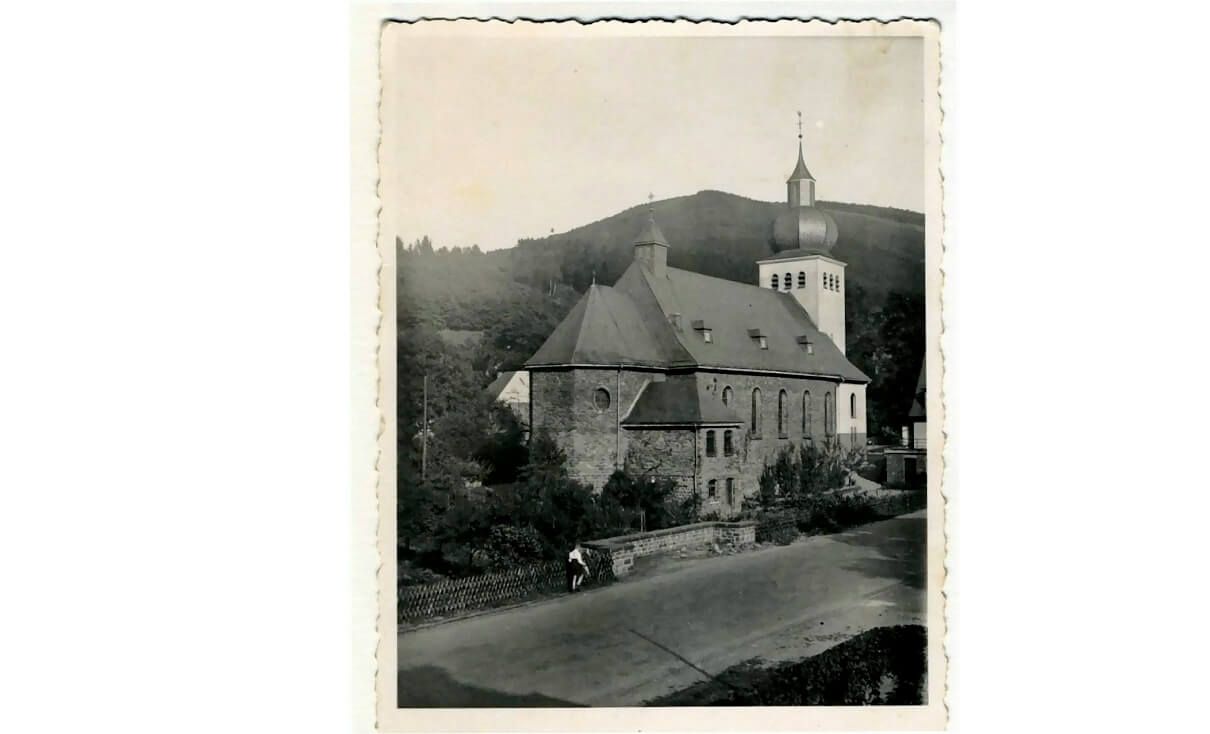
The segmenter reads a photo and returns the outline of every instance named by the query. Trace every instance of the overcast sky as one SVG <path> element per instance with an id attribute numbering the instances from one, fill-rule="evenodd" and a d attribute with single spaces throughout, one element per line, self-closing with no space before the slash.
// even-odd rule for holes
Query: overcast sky
<path id="1" fill-rule="evenodd" d="M 785 200 L 784 182 L 797 159 L 796 110 L 803 110 L 806 161 L 816 180 L 819 199 L 883 205 L 924 211 L 922 42 L 918 39 L 796 38 L 434 38 L 405 33 L 384 34 L 382 174 L 383 236 L 410 241 L 427 233 L 437 247 L 478 244 L 485 250 L 513 246 L 519 238 L 565 231 L 642 203 L 650 192 L 659 200 L 712 188 L 766 201 Z"/>

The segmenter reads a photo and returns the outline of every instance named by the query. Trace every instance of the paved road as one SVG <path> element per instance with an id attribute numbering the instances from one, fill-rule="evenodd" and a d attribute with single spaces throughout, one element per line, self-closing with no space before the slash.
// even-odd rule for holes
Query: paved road
<path id="1" fill-rule="evenodd" d="M 704 679 L 698 668 L 713 674 L 757 656 L 770 661 L 796 659 L 814 654 L 872 626 L 925 622 L 925 515 L 922 511 L 830 536 L 821 536 L 743 554 L 690 560 L 663 559 L 618 584 L 523 607 L 407 632 L 399 636 L 399 706 L 404 707 L 461 706 L 634 706 Z"/>

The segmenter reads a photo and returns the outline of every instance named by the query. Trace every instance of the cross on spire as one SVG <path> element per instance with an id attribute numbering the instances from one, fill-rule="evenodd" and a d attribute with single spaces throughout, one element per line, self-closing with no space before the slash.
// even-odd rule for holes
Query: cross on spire
<path id="1" fill-rule="evenodd" d="M 798 137 L 801 143 L 802 137 L 802 115 L 801 111 L 797 111 L 798 123 L 797 121 L 798 129 Z"/>

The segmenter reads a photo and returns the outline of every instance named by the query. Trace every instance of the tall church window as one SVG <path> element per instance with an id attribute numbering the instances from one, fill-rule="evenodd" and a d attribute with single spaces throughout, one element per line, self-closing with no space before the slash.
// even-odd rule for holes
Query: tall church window
<path id="1" fill-rule="evenodd" d="M 791 273 L 787 272 L 784 276 L 784 289 L 788 292 L 792 286 L 792 282 Z"/>
<path id="2" fill-rule="evenodd" d="M 708 480 L 708 497 L 712 499 L 716 498 L 717 494 L 717 480 L 713 479 Z"/>
<path id="3" fill-rule="evenodd" d="M 824 395 L 824 417 L 825 431 L 826 435 L 831 436 L 835 434 L 835 419 L 834 398 L 833 393 L 829 392 Z"/>
<path id="4" fill-rule="evenodd" d="M 857 418 L 857 410 L 856 393 L 850 395 L 850 414 L 851 418 Z"/>
<path id="5" fill-rule="evenodd" d="M 786 438 L 788 435 L 788 415 L 789 411 L 787 391 L 781 390 L 778 397 L 778 432 L 779 438 Z"/>
<path id="6" fill-rule="evenodd" d="M 729 430 L 725 430 L 723 436 L 723 450 L 724 456 L 730 457 L 734 454 L 733 431 Z"/>
<path id="7" fill-rule="evenodd" d="M 797 288 L 801 289 L 806 287 L 806 275 L 804 271 L 799 271 L 797 278 Z"/>
<path id="8" fill-rule="evenodd" d="M 754 388 L 751 395 L 751 405 L 750 432 L 753 437 L 759 438 L 761 431 L 761 392 L 759 388 Z"/>
<path id="9" fill-rule="evenodd" d="M 708 430 L 706 433 L 706 457 L 713 457 L 717 455 L 716 444 L 716 436 L 714 430 Z"/>
<path id="10" fill-rule="evenodd" d="M 733 397 L 733 392 L 731 386 L 725 386 L 722 392 L 722 400 L 723 404 L 728 406 L 731 404 Z"/>
<path id="11" fill-rule="evenodd" d="M 811 436 L 811 423 L 810 419 L 811 403 L 811 396 L 809 391 L 804 391 L 802 398 L 802 434 L 807 437 Z"/>
<path id="12" fill-rule="evenodd" d="M 777 274 L 773 274 L 771 280 L 771 285 L 772 289 L 777 290 L 779 289 L 779 277 Z"/>
<path id="13" fill-rule="evenodd" d="M 728 478 L 725 480 L 726 494 L 726 501 L 728 505 L 735 505 L 735 482 L 734 478 Z"/>

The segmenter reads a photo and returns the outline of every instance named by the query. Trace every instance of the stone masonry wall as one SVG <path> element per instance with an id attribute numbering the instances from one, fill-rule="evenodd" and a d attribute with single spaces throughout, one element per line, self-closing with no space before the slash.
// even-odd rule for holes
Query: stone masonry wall
<path id="1" fill-rule="evenodd" d="M 709 372 L 702 372 L 720 397 L 728 385 L 734 393 L 731 407 L 745 423 L 735 439 L 739 463 L 722 461 L 721 428 L 718 434 L 720 460 L 710 461 L 703 456 L 701 486 L 705 487 L 709 478 L 724 479 L 738 469 L 737 508 L 727 508 L 722 495 L 717 509 L 723 517 L 737 510 L 742 501 L 739 496 L 750 496 L 759 491 L 759 478 L 764 466 L 784 447 L 812 441 L 820 445 L 828 438 L 824 423 L 824 396 L 830 392 L 835 400 L 837 383 L 818 379 Z M 761 418 L 759 435 L 752 435 L 749 430 L 751 418 L 751 395 L 754 388 L 761 389 Z M 786 389 L 788 418 L 783 436 L 778 430 L 778 393 Z M 811 397 L 806 431 L 803 430 L 803 392 L 809 390 Z M 837 435 L 843 445 L 850 445 L 853 440 L 849 434 Z M 864 445 L 866 435 L 857 435 L 858 445 Z M 724 493 L 725 481 L 719 481 L 719 495 Z M 699 450 L 704 451 L 704 437 L 699 443 Z M 710 511 L 711 507 L 704 505 L 702 511 Z"/>
<path id="2" fill-rule="evenodd" d="M 627 447 L 624 463 L 626 472 L 633 476 L 649 475 L 655 477 L 673 480 L 676 485 L 676 496 L 682 499 L 692 494 L 695 488 L 694 433 L 693 429 L 624 429 Z"/>
<path id="3" fill-rule="evenodd" d="M 814 379 L 702 371 L 719 398 L 727 385 L 733 390 L 732 408 L 745 423 L 733 430 L 734 455 L 724 456 L 724 427 L 689 429 L 619 429 L 619 420 L 627 415 L 645 384 L 660 377 L 654 372 L 612 368 L 569 368 L 552 370 L 536 370 L 531 373 L 531 406 L 533 430 L 547 430 L 567 454 L 569 471 L 576 478 L 600 488 L 619 464 L 636 475 L 653 468 L 652 474 L 673 479 L 681 496 L 696 491 L 703 501 L 702 511 L 729 518 L 741 509 L 744 497 L 753 495 L 759 490 L 759 478 L 765 464 L 785 446 L 811 441 L 821 444 L 827 439 L 824 423 L 824 402 L 826 393 L 837 395 L 837 383 Z M 842 411 L 848 411 L 847 397 L 834 401 L 838 416 L 836 437 L 845 445 L 865 444 L 865 433 L 854 435 L 840 431 Z M 749 433 L 752 389 L 760 387 L 762 416 L 759 435 Z M 783 432 L 778 432 L 778 395 L 783 388 L 787 394 L 787 418 Z M 603 388 L 611 395 L 609 407 L 601 411 L 593 401 L 596 389 Z M 706 455 L 706 431 L 715 430 L 717 452 L 713 457 Z M 806 432 L 803 428 L 803 391 L 812 394 Z M 735 480 L 734 502 L 727 503 L 726 479 Z M 715 498 L 708 498 L 708 482 L 717 481 Z"/>
<path id="4" fill-rule="evenodd" d="M 536 370 L 531 373 L 531 395 L 532 427 L 535 432 L 546 429 L 567 454 L 569 474 L 600 489 L 626 454 L 627 432 L 618 428 L 619 418 L 625 416 L 644 385 L 653 377 L 652 373 L 628 370 L 585 368 L 570 368 L 554 370 Z M 594 394 L 599 387 L 610 394 L 609 406 L 601 411 L 594 402 Z"/>
<path id="5" fill-rule="evenodd" d="M 687 548 L 703 547 L 717 543 L 721 545 L 743 546 L 754 544 L 757 524 L 753 520 L 733 523 L 721 522 L 707 522 L 592 541 L 584 544 L 587 549 L 609 554 L 612 559 L 614 576 L 624 576 L 631 572 L 636 558 Z"/>

